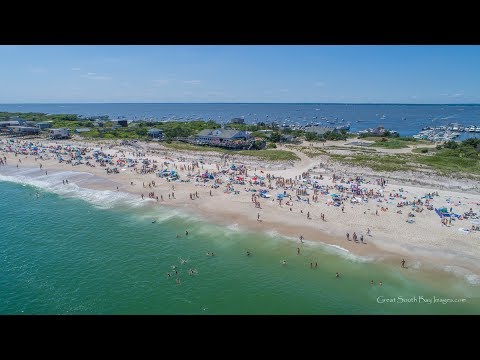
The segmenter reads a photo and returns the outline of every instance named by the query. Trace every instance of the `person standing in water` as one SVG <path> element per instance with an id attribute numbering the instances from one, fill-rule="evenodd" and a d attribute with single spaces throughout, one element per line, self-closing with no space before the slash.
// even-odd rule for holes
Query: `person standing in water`
<path id="1" fill-rule="evenodd" d="M 402 259 L 401 264 L 402 268 L 405 268 L 405 259 Z"/>

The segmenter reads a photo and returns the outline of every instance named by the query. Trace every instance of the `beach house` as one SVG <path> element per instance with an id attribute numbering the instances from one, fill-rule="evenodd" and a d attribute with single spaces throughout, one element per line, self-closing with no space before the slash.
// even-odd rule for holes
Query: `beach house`
<path id="1" fill-rule="evenodd" d="M 65 139 L 70 137 L 70 130 L 66 128 L 57 128 L 55 129 L 50 129 L 50 130 L 49 134 L 51 139 Z"/>
<path id="2" fill-rule="evenodd" d="M 222 129 L 205 129 L 196 134 L 196 139 L 205 142 L 220 142 L 238 140 L 248 140 L 252 137 L 245 131 L 240 130 Z"/>
<path id="3" fill-rule="evenodd" d="M 36 135 L 39 133 L 40 129 L 36 127 L 22 126 L 9 126 L 8 128 L 8 132 L 13 135 L 19 136 L 30 135 Z"/>
<path id="4" fill-rule="evenodd" d="M 149 136 L 154 139 L 162 139 L 163 137 L 163 130 L 154 128 L 150 129 L 149 129 L 147 133 L 148 135 Z"/>
<path id="5" fill-rule="evenodd" d="M 40 123 L 36 123 L 36 126 L 41 130 L 42 130 L 46 129 L 51 128 L 52 124 L 49 122 L 38 122 Z"/>

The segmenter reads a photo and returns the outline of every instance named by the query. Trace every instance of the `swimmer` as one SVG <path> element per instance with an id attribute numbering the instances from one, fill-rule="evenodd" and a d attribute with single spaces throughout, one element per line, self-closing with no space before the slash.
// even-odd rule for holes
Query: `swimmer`
<path id="1" fill-rule="evenodd" d="M 370 283 L 372 285 L 374 285 L 374 281 L 372 279 Z"/>
<path id="2" fill-rule="evenodd" d="M 282 265 L 286 265 L 287 264 L 286 260 L 282 260 Z"/>
<path id="3" fill-rule="evenodd" d="M 246 254 L 248 256 L 252 255 L 251 254 L 247 249 Z"/>
<path id="4" fill-rule="evenodd" d="M 337 271 L 336 273 L 336 278 L 339 278 L 340 276 L 340 275 Z"/>
<path id="5" fill-rule="evenodd" d="M 382 281 L 381 282 L 380 280 L 379 285 L 382 286 Z"/>

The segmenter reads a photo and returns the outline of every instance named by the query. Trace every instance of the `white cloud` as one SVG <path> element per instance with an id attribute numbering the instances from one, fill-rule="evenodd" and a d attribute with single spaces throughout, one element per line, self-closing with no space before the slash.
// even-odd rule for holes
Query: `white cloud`
<path id="1" fill-rule="evenodd" d="M 201 81 L 199 80 L 185 80 L 182 82 L 186 84 L 197 85 L 201 83 Z"/>
<path id="2" fill-rule="evenodd" d="M 161 86 L 165 85 L 169 83 L 169 80 L 163 79 L 159 79 L 161 80 L 152 80 L 153 85 L 156 86 Z"/>
<path id="3" fill-rule="evenodd" d="M 284 89 L 279 89 L 279 92 L 287 92 L 290 90 L 288 89 L 282 88 Z"/>
<path id="4" fill-rule="evenodd" d="M 190 91 L 185 91 L 183 94 L 183 95 L 188 96 L 190 96 L 194 94 Z"/>
<path id="5" fill-rule="evenodd" d="M 82 69 L 75 67 L 70 69 L 73 71 L 79 71 Z"/>
<path id="6" fill-rule="evenodd" d="M 411 99 L 417 99 L 417 96 L 413 95 L 415 96 L 411 96 Z"/>
<path id="7" fill-rule="evenodd" d="M 451 98 L 453 98 L 464 97 L 464 93 L 462 92 L 458 92 L 456 93 L 441 93 L 440 96 L 445 96 Z"/>
<path id="8" fill-rule="evenodd" d="M 321 87 L 325 86 L 325 82 L 321 81 L 317 81 L 319 82 L 315 82 L 314 85 L 316 87 Z"/>
<path id="9" fill-rule="evenodd" d="M 111 80 L 112 78 L 111 76 L 103 75 L 96 75 L 98 74 L 93 72 L 89 72 L 86 74 L 81 75 L 81 77 L 90 79 L 95 80 Z"/>

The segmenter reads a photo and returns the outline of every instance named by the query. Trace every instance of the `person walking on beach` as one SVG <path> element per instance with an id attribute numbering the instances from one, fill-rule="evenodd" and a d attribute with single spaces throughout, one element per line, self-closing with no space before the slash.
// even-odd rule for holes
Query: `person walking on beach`
<path id="1" fill-rule="evenodd" d="M 346 236 L 347 240 L 350 241 L 349 236 L 350 238 L 350 235 L 347 231 Z"/>
<path id="2" fill-rule="evenodd" d="M 300 242 L 303 243 L 303 239 L 304 239 L 303 235 L 300 235 Z"/>
<path id="3" fill-rule="evenodd" d="M 401 264 L 402 268 L 405 268 L 405 259 L 402 259 Z"/>
<path id="4" fill-rule="evenodd" d="M 367 229 L 367 235 L 370 235 L 371 233 L 370 229 L 368 227 Z"/>

